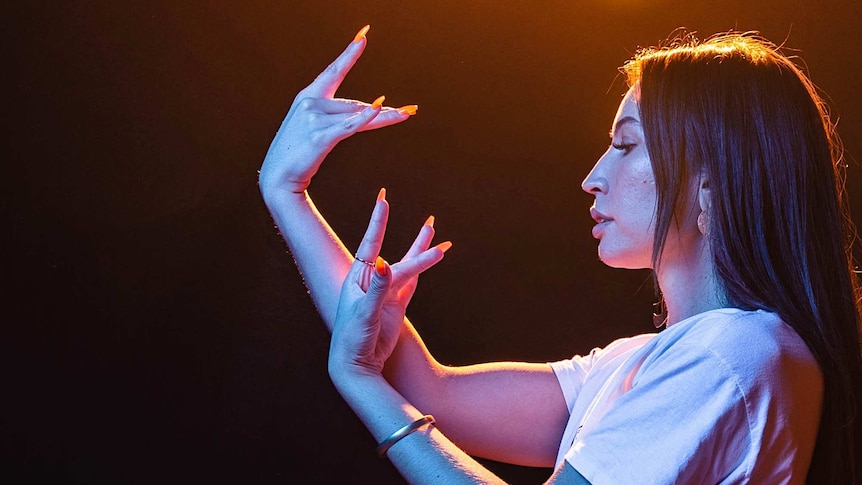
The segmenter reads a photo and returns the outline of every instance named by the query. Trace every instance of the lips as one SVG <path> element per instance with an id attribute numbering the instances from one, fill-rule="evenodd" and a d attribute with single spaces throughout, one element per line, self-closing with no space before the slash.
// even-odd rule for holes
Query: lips
<path id="1" fill-rule="evenodd" d="M 604 231 L 605 227 L 614 220 L 607 216 L 596 209 L 593 206 L 590 210 L 590 216 L 596 223 L 592 230 L 593 237 L 598 239 Z"/>
<path id="2" fill-rule="evenodd" d="M 613 219 L 605 215 L 593 207 L 590 210 L 590 216 L 596 223 L 600 224 L 606 222 L 612 221 Z"/>

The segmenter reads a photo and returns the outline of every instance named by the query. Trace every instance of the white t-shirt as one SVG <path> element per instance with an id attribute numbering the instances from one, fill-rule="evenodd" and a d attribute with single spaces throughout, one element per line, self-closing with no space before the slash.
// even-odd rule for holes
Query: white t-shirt
<path id="1" fill-rule="evenodd" d="M 677 323 L 662 332 L 618 340 L 603 349 L 594 349 L 590 354 L 551 364 L 563 391 L 570 415 L 557 456 L 558 464 L 564 459 L 595 485 L 608 484 L 723 483 L 804 483 L 818 429 L 823 387 L 821 371 L 807 347 L 795 331 L 772 312 L 719 309 L 699 314 Z"/>

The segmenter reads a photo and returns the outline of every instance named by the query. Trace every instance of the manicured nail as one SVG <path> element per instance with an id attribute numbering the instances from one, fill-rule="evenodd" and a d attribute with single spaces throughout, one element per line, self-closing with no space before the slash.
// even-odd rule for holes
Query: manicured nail
<path id="1" fill-rule="evenodd" d="M 385 188 L 381 188 L 377 196 L 377 201 L 385 200 L 386 193 L 386 189 Z"/>
<path id="2" fill-rule="evenodd" d="M 449 250 L 452 246 L 452 242 L 450 241 L 446 241 L 434 246 L 439 249 L 444 253 Z"/>
<path id="3" fill-rule="evenodd" d="M 375 268 L 378 274 L 378 275 L 383 276 L 386 274 L 386 270 L 385 263 L 383 259 L 383 258 L 378 256 L 375 261 Z"/>
<path id="4" fill-rule="evenodd" d="M 381 96 L 374 100 L 374 101 L 371 106 L 372 109 L 380 109 L 385 99 L 385 96 L 381 95 Z"/>
<path id="5" fill-rule="evenodd" d="M 418 109 L 418 105 L 407 105 L 397 109 L 397 113 L 404 115 L 408 115 L 412 116 L 415 115 Z"/>
<path id="6" fill-rule="evenodd" d="M 370 28 L 370 25 L 365 25 L 355 36 L 353 42 L 358 42 L 363 39 L 366 35 Z"/>
<path id="7" fill-rule="evenodd" d="M 433 228 L 435 220 L 435 217 L 432 215 L 430 215 L 426 220 L 424 224 L 425 225 Z"/>

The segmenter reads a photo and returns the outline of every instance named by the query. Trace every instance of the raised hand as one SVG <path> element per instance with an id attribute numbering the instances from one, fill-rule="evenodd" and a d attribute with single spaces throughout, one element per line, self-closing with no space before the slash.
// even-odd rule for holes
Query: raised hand
<path id="1" fill-rule="evenodd" d="M 330 360 L 331 371 L 333 366 L 381 373 L 384 364 L 396 345 L 408 304 L 415 290 L 419 274 L 442 260 L 444 254 L 451 246 L 451 242 L 445 242 L 429 248 L 434 235 L 433 217 L 428 218 L 411 247 L 399 262 L 391 266 L 379 257 L 387 222 L 389 208 L 385 196 L 385 190 L 381 190 L 365 235 L 357 252 L 357 256 L 343 284 L 333 331 Z"/>
<path id="2" fill-rule="evenodd" d="M 259 180 L 262 193 L 265 199 L 282 191 L 301 193 L 307 188 L 326 155 L 342 140 L 357 132 L 384 127 L 404 121 L 416 112 L 417 106 L 411 105 L 398 108 L 383 107 L 383 95 L 371 104 L 353 100 L 332 98 L 347 74 L 363 52 L 367 43 L 365 35 L 369 29 L 365 26 L 343 52 L 310 84 L 297 94 L 270 147 L 262 165 Z"/>

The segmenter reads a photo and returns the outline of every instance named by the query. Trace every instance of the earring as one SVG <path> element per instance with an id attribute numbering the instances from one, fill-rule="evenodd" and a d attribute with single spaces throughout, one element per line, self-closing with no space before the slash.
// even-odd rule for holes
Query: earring
<path id="1" fill-rule="evenodd" d="M 702 211 L 697 218 L 697 224 L 699 231 L 702 235 L 707 236 L 708 234 L 708 217 L 705 211 Z"/>
<path id="2" fill-rule="evenodd" d="M 653 304 L 653 322 L 656 329 L 660 328 L 666 324 L 668 315 L 666 305 L 664 300 L 663 295 L 659 295 L 659 301 Z"/>

